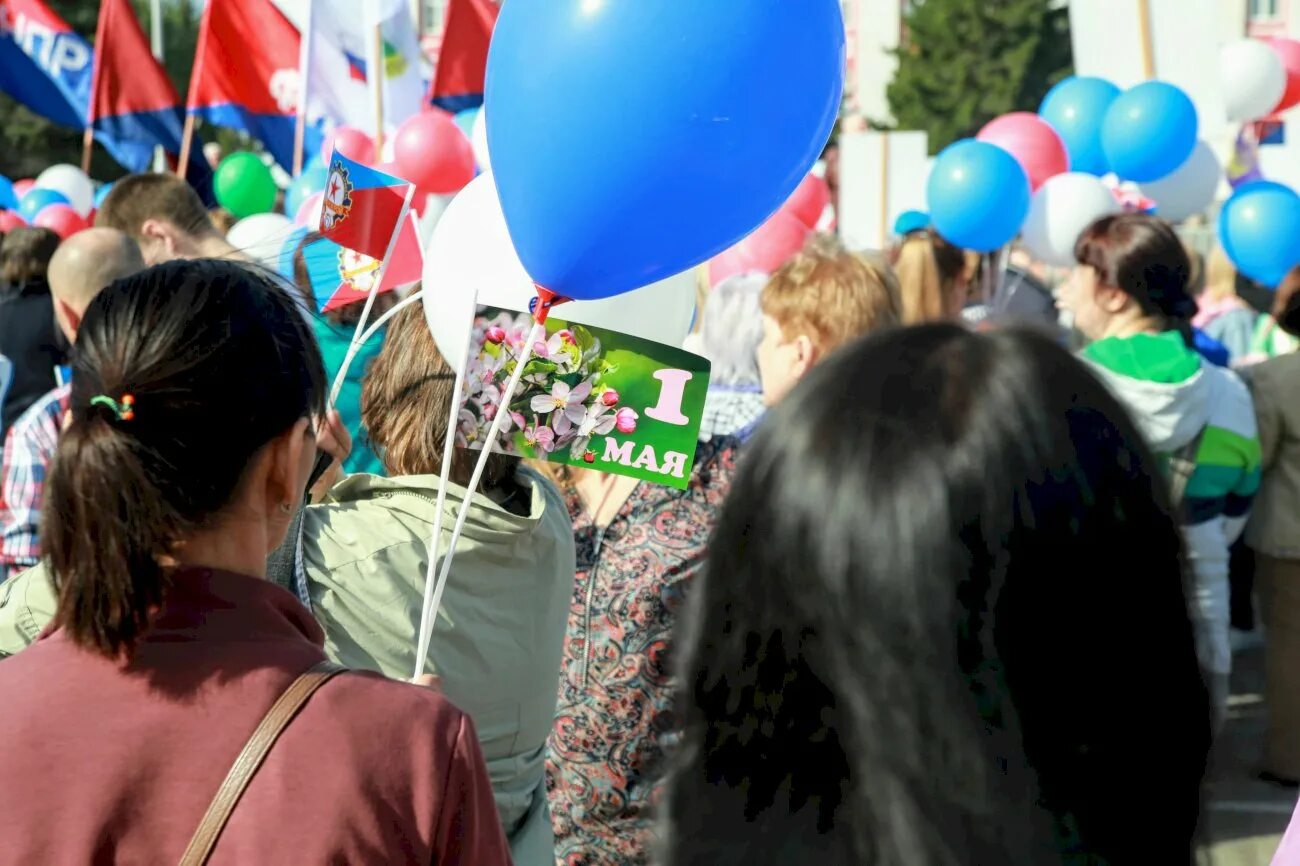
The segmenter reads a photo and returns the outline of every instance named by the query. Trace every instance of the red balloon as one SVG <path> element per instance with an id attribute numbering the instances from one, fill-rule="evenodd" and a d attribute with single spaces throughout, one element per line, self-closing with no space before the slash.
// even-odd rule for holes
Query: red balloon
<path id="1" fill-rule="evenodd" d="M 780 210 L 746 238 L 728 250 L 715 257 L 709 264 L 709 278 L 711 287 L 730 277 L 750 272 L 773 273 L 801 250 L 812 232 L 806 225 L 786 210 Z"/>
<path id="2" fill-rule="evenodd" d="M 1014 112 L 995 119 L 985 126 L 977 136 L 977 140 L 998 146 L 1016 158 L 1028 175 L 1032 189 L 1036 190 L 1049 179 L 1069 170 L 1069 158 L 1067 150 L 1058 133 L 1045 121 L 1035 114 L 1027 112 Z"/>
<path id="3" fill-rule="evenodd" d="M 1281 101 L 1274 110 L 1275 114 L 1300 104 L 1300 41 L 1283 37 L 1274 37 L 1266 41 L 1282 62 L 1287 75 L 1287 86 Z"/>
<path id="4" fill-rule="evenodd" d="M 474 178 L 475 162 L 472 146 L 451 115 L 442 111 L 424 111 L 410 118 L 398 129 L 394 142 L 394 161 L 399 176 L 415 184 L 420 193 L 444 195 L 459 191 Z"/>
<path id="5" fill-rule="evenodd" d="M 15 195 L 20 201 L 35 185 L 35 180 L 31 178 L 25 178 L 13 182 L 12 185 Z"/>
<path id="6" fill-rule="evenodd" d="M 8 233 L 18 228 L 22 228 L 28 225 L 24 219 L 16 212 L 8 210 L 0 210 L 0 233 Z"/>
<path id="7" fill-rule="evenodd" d="M 336 129 L 324 139 L 321 154 L 322 163 L 328 168 L 333 152 L 337 150 L 350 159 L 366 165 L 373 165 L 377 158 L 375 142 L 372 137 L 362 130 L 353 127 L 343 126 Z"/>
<path id="8" fill-rule="evenodd" d="M 85 219 L 78 214 L 71 206 L 63 204 L 51 204 L 42 209 L 35 218 L 34 225 L 52 230 L 62 239 L 66 239 L 76 233 L 89 227 Z"/>
<path id="9" fill-rule="evenodd" d="M 315 193 L 303 201 L 294 218 L 295 225 L 305 227 L 312 231 L 319 231 L 321 208 L 324 197 L 323 193 Z"/>
<path id="10" fill-rule="evenodd" d="M 831 204 L 831 194 L 830 187 L 824 179 L 810 173 L 802 182 L 783 207 L 810 229 L 816 229 L 826 209 Z"/>

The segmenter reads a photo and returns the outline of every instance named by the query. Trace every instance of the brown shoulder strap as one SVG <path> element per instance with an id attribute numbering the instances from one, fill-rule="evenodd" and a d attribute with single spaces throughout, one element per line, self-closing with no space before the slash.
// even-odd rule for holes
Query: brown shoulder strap
<path id="1" fill-rule="evenodd" d="M 323 660 L 298 677 L 275 702 L 252 734 L 234 763 L 209 807 L 181 859 L 180 866 L 201 866 L 206 863 L 232 812 L 259 767 L 280 735 L 315 691 L 346 668 Z"/>

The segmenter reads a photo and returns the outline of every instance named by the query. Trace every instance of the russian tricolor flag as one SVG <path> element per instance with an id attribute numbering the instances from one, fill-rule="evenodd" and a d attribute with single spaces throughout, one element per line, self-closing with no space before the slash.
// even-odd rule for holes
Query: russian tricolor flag
<path id="1" fill-rule="evenodd" d="M 162 67 L 152 55 L 148 41 L 127 0 L 102 0 L 95 43 L 94 74 L 88 121 L 92 128 L 115 138 L 160 146 L 174 159 L 180 152 L 183 129 L 183 109 L 178 93 Z M 187 173 L 189 181 L 201 189 L 210 185 L 211 170 L 197 147 L 192 153 Z"/>
<path id="2" fill-rule="evenodd" d="M 342 246 L 382 261 L 400 223 L 406 216 L 414 189 L 409 182 L 352 160 L 335 151 L 330 161 L 323 203 L 320 230 L 323 236 Z"/>

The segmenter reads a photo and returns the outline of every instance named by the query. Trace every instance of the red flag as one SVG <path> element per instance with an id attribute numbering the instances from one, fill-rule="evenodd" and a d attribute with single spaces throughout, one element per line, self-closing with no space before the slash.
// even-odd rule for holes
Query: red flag
<path id="1" fill-rule="evenodd" d="M 323 301 L 322 312 L 329 312 L 367 298 L 373 285 L 374 277 L 382 264 L 379 260 L 338 246 L 334 259 L 336 265 L 333 282 L 335 286 L 334 292 Z M 421 280 L 424 258 L 412 213 L 402 224 L 393 252 L 377 292 L 382 293 L 415 283 Z"/>
<path id="2" fill-rule="evenodd" d="M 395 176 L 347 158 L 336 150 L 331 157 L 322 207 L 320 231 L 325 237 L 346 248 L 382 261 L 401 220 L 406 217 L 413 188 L 409 183 Z"/>
<path id="3" fill-rule="evenodd" d="M 431 86 L 429 102 L 454 113 L 481 105 L 483 101 L 486 67 L 490 40 L 500 9 L 498 0 L 451 0 L 447 13 L 442 45 L 434 79 Z"/>

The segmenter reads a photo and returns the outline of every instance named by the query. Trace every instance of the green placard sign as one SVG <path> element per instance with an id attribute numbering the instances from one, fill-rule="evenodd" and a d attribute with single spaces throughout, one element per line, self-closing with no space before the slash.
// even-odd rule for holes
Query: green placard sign
<path id="1" fill-rule="evenodd" d="M 572 324 L 552 316 L 546 323 L 546 340 L 536 343 L 516 393 L 511 399 L 498 450 L 502 453 L 629 476 L 684 489 L 690 477 L 709 380 L 710 362 L 682 350 L 609 330 Z M 532 326 L 531 314 L 480 306 L 474 325 L 465 387 L 460 404 L 457 445 L 480 450 L 501 404 L 502 394 L 515 369 Z"/>

